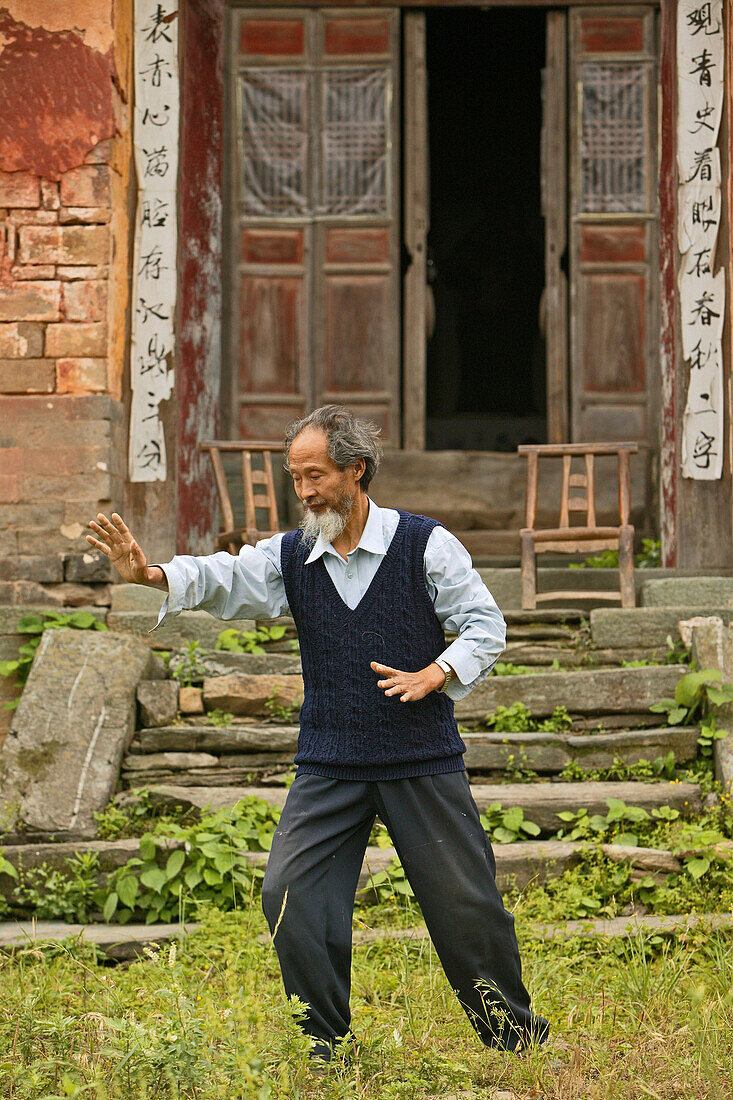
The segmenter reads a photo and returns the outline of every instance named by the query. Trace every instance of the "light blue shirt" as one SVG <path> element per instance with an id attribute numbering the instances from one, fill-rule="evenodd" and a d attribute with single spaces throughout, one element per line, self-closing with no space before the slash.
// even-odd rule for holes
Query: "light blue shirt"
<path id="1" fill-rule="evenodd" d="M 439 525 L 431 532 L 424 555 L 426 584 L 441 626 L 459 636 L 438 656 L 452 666 L 457 676 L 449 685 L 445 693 L 457 701 L 487 676 L 505 646 L 506 628 L 503 616 L 477 571 L 473 567 L 469 553 L 455 536 Z M 282 534 L 277 534 L 252 546 L 244 546 L 236 557 L 224 552 L 201 557 L 179 555 L 160 567 L 168 578 L 169 593 L 164 602 L 156 625 L 184 610 L 202 609 L 223 620 L 242 618 L 267 619 L 289 614 L 280 560 Z M 321 558 L 340 597 L 353 610 L 366 592 L 389 547 L 400 519 L 397 510 L 380 508 L 370 499 L 367 521 L 357 546 L 344 558 L 319 535 L 305 564 L 310 564 Z M 389 657 L 374 656 L 381 663 L 390 664 Z"/>

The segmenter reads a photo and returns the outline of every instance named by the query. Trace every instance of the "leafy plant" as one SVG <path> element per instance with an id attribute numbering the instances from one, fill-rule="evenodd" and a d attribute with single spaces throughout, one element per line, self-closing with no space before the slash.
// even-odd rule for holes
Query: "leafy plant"
<path id="1" fill-rule="evenodd" d="M 11 894 L 11 903 L 14 909 L 32 913 L 35 919 L 61 919 L 69 922 L 78 921 L 85 922 L 90 920 L 97 906 L 95 901 L 98 884 L 99 866 L 97 852 L 81 852 L 68 859 L 59 867 L 51 867 L 45 862 L 37 867 L 24 870 L 21 865 L 16 875 L 16 883 Z"/>
<path id="2" fill-rule="evenodd" d="M 659 567 L 661 560 L 661 540 L 642 538 L 641 549 L 635 556 L 635 565 L 639 568 L 648 568 Z M 618 550 L 608 549 L 599 554 L 587 557 L 581 562 L 569 563 L 569 568 L 618 568 Z"/>
<path id="3" fill-rule="evenodd" d="M 20 617 L 16 628 L 18 633 L 31 636 L 29 641 L 20 645 L 18 659 L 0 661 L 0 676 L 15 676 L 18 684 L 23 685 L 27 680 L 33 660 L 45 631 L 53 629 L 108 630 L 106 624 L 100 621 L 90 611 L 77 611 L 66 613 L 54 611 L 27 614 Z M 13 709 L 19 700 L 13 700 L 3 705 L 7 709 Z"/>
<path id="4" fill-rule="evenodd" d="M 493 667 L 491 674 L 497 676 L 506 676 L 537 673 L 538 669 L 534 666 L 520 665 L 509 662 L 504 662 L 498 661 Z"/>
<path id="5" fill-rule="evenodd" d="M 524 810 L 520 807 L 513 807 L 504 809 L 499 802 L 492 802 L 480 815 L 481 822 L 490 839 L 499 843 L 512 843 L 524 838 L 524 834 L 531 836 L 538 836 L 541 831 L 539 826 L 530 820 L 524 818 Z"/>
<path id="6" fill-rule="evenodd" d="M 227 727 L 231 725 L 234 719 L 234 715 L 228 712 L 225 712 L 219 708 L 215 708 L 207 713 L 207 719 L 208 723 L 217 727 Z"/>
<path id="7" fill-rule="evenodd" d="M 651 815 L 641 807 L 628 806 L 623 800 L 611 797 L 605 799 L 608 807 L 607 814 L 588 814 L 586 807 L 575 811 L 561 811 L 557 815 L 560 820 L 566 823 L 566 827 L 558 829 L 557 839 L 565 838 L 570 840 L 589 839 L 601 840 L 611 838 L 615 844 L 638 846 L 639 836 L 637 831 L 630 831 L 627 827 L 635 827 L 653 817 L 663 817 L 663 812 L 653 809 Z M 663 807 L 665 820 L 671 820 L 679 816 L 679 812 L 668 807 Z"/>
<path id="8" fill-rule="evenodd" d="M 180 682 L 182 686 L 191 686 L 195 683 L 203 682 L 206 669 L 200 662 L 199 658 L 202 653 L 202 647 L 200 642 L 196 640 L 190 640 L 179 651 L 171 656 L 168 665 L 171 676 Z"/>
<path id="9" fill-rule="evenodd" d="M 710 718 L 717 707 L 733 701 L 733 683 L 720 683 L 716 684 L 712 681 L 722 681 L 722 673 L 714 668 L 699 671 L 689 672 L 680 678 L 676 685 L 674 699 L 665 698 L 650 707 L 653 712 L 666 714 L 669 725 L 691 725 L 700 720 Z"/>
<path id="10" fill-rule="evenodd" d="M 276 624 L 270 627 L 259 627 L 252 631 L 242 631 L 232 628 L 226 629 L 218 635 L 215 646 L 216 650 L 225 650 L 230 652 L 264 654 L 266 651 L 264 646 L 269 643 L 279 641 L 283 638 L 286 632 L 286 626 L 282 624 Z"/>
<path id="11" fill-rule="evenodd" d="M 624 781 L 638 779 L 650 779 L 663 777 L 670 780 L 675 778 L 675 755 L 672 749 L 663 756 L 659 755 L 652 762 L 643 758 L 632 764 L 625 762 L 616 755 L 610 767 L 598 769 L 584 769 L 579 761 L 571 761 L 558 774 L 558 778 L 568 781 L 607 781 L 611 780 Z"/>
<path id="12" fill-rule="evenodd" d="M 713 757 L 715 741 L 723 739 L 728 735 L 728 731 L 717 729 L 715 719 L 714 717 L 702 724 L 697 741 L 700 751 L 701 756 L 709 759 Z"/>
<path id="13" fill-rule="evenodd" d="M 551 716 L 543 720 L 539 721 L 533 718 L 530 710 L 521 702 L 517 702 L 507 707 L 499 705 L 494 712 L 487 714 L 484 720 L 485 726 L 498 732 L 527 732 L 531 731 L 548 732 L 562 732 L 572 728 L 572 718 L 565 707 L 561 705 L 554 709 Z"/>
<path id="14" fill-rule="evenodd" d="M 209 902 L 224 910 L 235 908 L 250 896 L 256 882 L 263 877 L 264 872 L 247 858 L 247 852 L 269 850 L 281 810 L 253 796 L 238 801 L 233 807 L 204 816 L 198 824 L 186 827 L 171 825 L 166 830 L 168 837 L 180 844 L 171 851 L 166 839 L 149 832 L 140 837 L 140 857 L 134 857 L 111 875 L 103 902 L 104 919 L 127 923 L 136 912 L 144 913 L 146 922 L 177 920 L 185 903 Z"/>
<path id="15" fill-rule="evenodd" d="M 156 833 L 163 833 L 168 826 L 189 823 L 198 816 L 198 811 L 178 805 L 174 806 L 155 804 L 148 790 L 141 787 L 134 792 L 134 798 L 127 799 L 122 807 L 112 802 L 103 811 L 95 813 L 94 817 L 97 823 L 97 834 L 100 839 L 112 840 L 139 837 L 150 831 L 152 820 Z"/>
<path id="16" fill-rule="evenodd" d="M 414 898 L 414 893 L 399 859 L 395 858 L 386 870 L 380 871 L 370 876 L 369 886 L 379 902 L 385 902 L 410 899 Z"/>
<path id="17" fill-rule="evenodd" d="M 281 723 L 286 724 L 290 723 L 299 711 L 302 701 L 298 701 L 291 704 L 281 703 L 277 701 L 277 696 L 273 695 L 265 701 L 265 707 L 271 720 Z"/>

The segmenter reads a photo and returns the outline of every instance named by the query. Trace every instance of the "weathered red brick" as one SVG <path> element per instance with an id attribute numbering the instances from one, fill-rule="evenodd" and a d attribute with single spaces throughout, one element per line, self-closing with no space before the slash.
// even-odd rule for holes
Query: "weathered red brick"
<path id="1" fill-rule="evenodd" d="M 50 324 L 46 330 L 45 354 L 50 357 L 97 357 L 104 356 L 107 350 L 106 335 L 106 325 L 98 323 L 89 324 L 71 323 Z"/>
<path id="2" fill-rule="evenodd" d="M 15 172 L 0 172 L 0 206 L 11 207 L 38 207 L 40 203 L 40 181 L 33 173 L 22 171 Z"/>
<path id="3" fill-rule="evenodd" d="M 54 360 L 34 359 L 0 359 L 0 393 L 49 393 L 54 391 L 56 376 Z M 5 464 L 5 452 L 0 458 L 0 466 Z"/>
<path id="4" fill-rule="evenodd" d="M 67 476 L 86 473 L 95 474 L 100 472 L 104 474 L 110 473 L 110 454 L 108 445 L 89 446 L 80 444 L 78 434 L 76 443 L 68 446 L 58 446 L 51 431 L 47 443 L 44 447 L 26 448 L 22 446 L 8 447 L 3 450 L 3 472 L 9 475 L 42 476 Z"/>
<path id="5" fill-rule="evenodd" d="M 27 281 L 14 286 L 0 285 L 0 321 L 56 321 L 60 319 L 60 283 L 56 281 Z"/>
<path id="6" fill-rule="evenodd" d="M 50 263 L 87 265 L 105 263 L 109 261 L 109 230 L 103 226 L 25 226 L 19 230 L 19 263 Z"/>
<path id="7" fill-rule="evenodd" d="M 64 283 L 63 292 L 64 312 L 68 321 L 81 321 L 92 322 L 105 320 L 107 314 L 108 286 L 105 280 L 82 280 Z"/>
<path id="8" fill-rule="evenodd" d="M 85 165 L 67 172 L 61 177 L 61 201 L 65 207 L 100 207 L 109 206 L 110 201 L 109 166 L 102 164 Z"/>
<path id="9" fill-rule="evenodd" d="M 5 503 L 11 503 L 18 502 L 21 498 L 20 493 L 19 480 L 16 475 L 0 474 L 0 502 Z"/>
<path id="10" fill-rule="evenodd" d="M 77 394 L 100 393 L 105 392 L 107 385 L 107 360 L 102 358 L 62 358 L 57 361 L 57 391 L 61 394 Z"/>
<path id="11" fill-rule="evenodd" d="M 7 217 L 8 224 L 16 226 L 35 225 L 43 225 L 45 226 L 58 224 L 59 216 L 59 212 L 56 210 L 36 209 L 38 210 L 14 210 L 9 213 Z"/>
<path id="12" fill-rule="evenodd" d="M 69 475 L 48 475 L 44 476 L 22 475 L 18 477 L 21 499 L 30 501 L 63 500 L 69 502 L 81 500 L 88 500 L 90 496 L 99 499 L 110 499 L 112 495 L 112 476 L 99 470 Z"/>
<path id="13" fill-rule="evenodd" d="M 62 224 L 106 224 L 110 222 L 111 218 L 111 209 L 104 207 L 62 207 L 59 212 L 59 222 Z"/>
<path id="14" fill-rule="evenodd" d="M 111 159 L 111 140 L 107 140 L 99 142 L 91 149 L 84 159 L 86 164 L 109 164 Z"/>
<path id="15" fill-rule="evenodd" d="M 41 198 L 42 206 L 48 210 L 57 210 L 60 206 L 59 186 L 56 181 L 48 180 L 41 180 Z"/>
<path id="16" fill-rule="evenodd" d="M 57 269 L 57 277 L 64 281 L 72 281 L 82 279 L 106 279 L 108 275 L 108 268 L 104 265 L 100 266 L 59 266 Z"/>
<path id="17" fill-rule="evenodd" d="M 0 358 L 4 359 L 25 358 L 34 358 L 42 355 L 43 345 L 43 329 L 40 324 L 20 322 L 0 324 Z"/>
<path id="18" fill-rule="evenodd" d="M 29 280 L 54 279 L 56 275 L 56 269 L 55 265 L 16 265 L 10 268 L 11 277 L 16 280 Z"/>

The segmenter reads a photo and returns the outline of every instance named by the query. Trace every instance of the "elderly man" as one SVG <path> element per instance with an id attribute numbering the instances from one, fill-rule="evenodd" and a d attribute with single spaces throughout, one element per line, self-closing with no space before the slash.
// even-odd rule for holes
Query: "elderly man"
<path id="1" fill-rule="evenodd" d="M 272 844 L 261 900 L 274 939 L 286 991 L 308 1005 L 303 1027 L 312 1038 L 314 1066 L 329 1062 L 338 1041 L 349 1035 L 352 912 L 360 868 L 376 815 L 385 823 L 418 901 L 447 977 L 484 1044 L 518 1052 L 547 1039 L 548 1021 L 533 1013 L 523 981 L 513 918 L 505 909 L 495 883 L 495 859 L 469 788 L 452 704 L 486 676 L 504 647 L 506 624 L 461 543 L 434 519 L 378 507 L 366 494 L 381 458 L 377 429 L 338 406 L 325 406 L 288 427 L 285 463 L 305 512 L 299 529 L 244 547 L 236 557 L 223 552 L 203 557 L 177 556 L 164 566 L 151 566 L 120 517 L 99 515 L 88 541 L 108 555 L 124 579 L 169 592 L 159 618 L 200 607 L 223 619 L 293 616 L 298 627 L 305 691 L 295 763 L 298 767 Z M 459 635 L 446 649 L 444 629 Z"/>

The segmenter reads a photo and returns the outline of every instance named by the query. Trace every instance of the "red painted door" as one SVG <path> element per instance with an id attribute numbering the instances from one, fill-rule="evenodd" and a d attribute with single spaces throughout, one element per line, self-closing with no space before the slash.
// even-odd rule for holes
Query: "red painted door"
<path id="1" fill-rule="evenodd" d="M 571 324 L 570 343 L 571 438 L 576 441 L 632 439 L 655 447 L 659 332 L 658 310 L 657 89 L 657 50 L 654 8 L 588 8 L 570 11 L 570 255 Z"/>
<path id="2" fill-rule="evenodd" d="M 232 408 L 230 434 L 244 438 L 279 438 L 288 420 L 326 402 L 345 403 L 382 424 L 385 441 L 399 446 L 398 247 L 396 214 L 398 197 L 397 68 L 399 25 L 396 9 L 361 10 L 233 9 L 230 59 L 231 135 L 229 143 L 232 221 L 230 346 Z"/>

